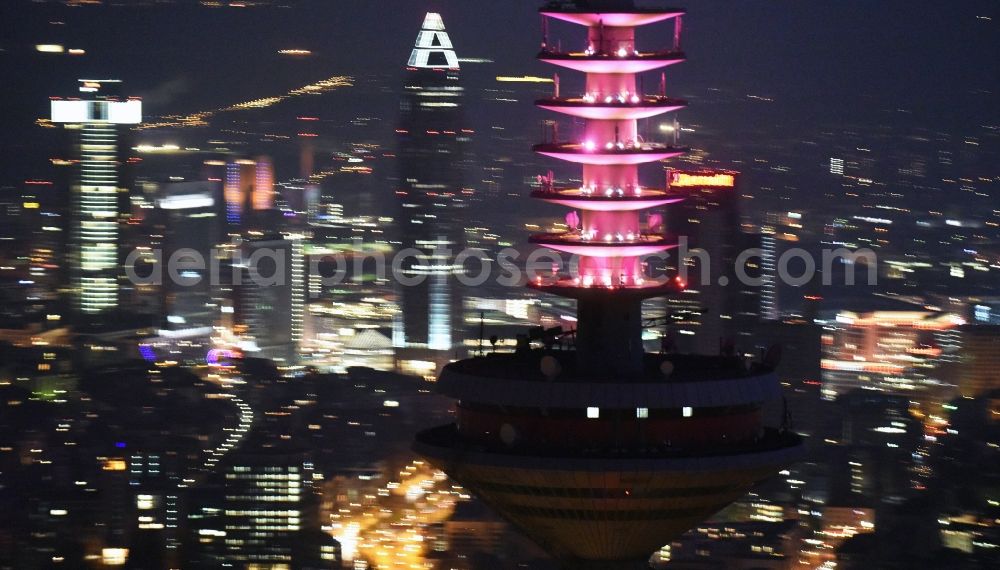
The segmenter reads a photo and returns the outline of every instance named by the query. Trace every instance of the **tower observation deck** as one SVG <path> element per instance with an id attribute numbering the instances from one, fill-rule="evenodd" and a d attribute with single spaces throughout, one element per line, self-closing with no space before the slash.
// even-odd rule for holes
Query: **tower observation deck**
<path id="1" fill-rule="evenodd" d="M 685 148 L 643 140 L 637 121 L 681 110 L 686 102 L 666 96 L 665 79 L 658 94 L 644 93 L 640 75 L 684 61 L 680 45 L 683 9 L 637 8 L 631 0 L 554 1 L 541 9 L 547 32 L 539 60 L 586 74 L 584 92 L 566 96 L 559 92 L 537 102 L 538 107 L 585 121 L 579 140 L 546 142 L 533 147 L 538 154 L 583 165 L 580 187 L 560 188 L 549 178 L 532 197 L 573 209 L 564 232 L 531 236 L 535 244 L 580 257 L 576 273 L 530 283 L 537 290 L 578 300 L 578 318 L 573 350 L 520 350 L 516 355 L 496 354 L 453 363 L 442 370 L 438 391 L 457 400 L 457 423 L 420 432 L 414 448 L 515 524 L 569 568 L 643 568 L 656 550 L 736 499 L 756 483 L 794 461 L 802 449 L 801 438 L 785 429 L 764 426 L 762 408 L 766 401 L 782 398 L 772 363 L 747 364 L 737 357 L 644 353 L 641 308 L 643 299 L 680 293 L 683 283 L 644 276 L 642 258 L 676 247 L 659 214 L 650 211 L 681 200 L 666 184 L 646 186 L 640 182 L 640 166 L 683 155 Z M 580 51 L 564 51 L 548 41 L 548 22 L 555 19 L 586 28 L 587 37 Z M 673 23 L 671 46 L 646 52 L 636 44 L 636 28 Z"/>

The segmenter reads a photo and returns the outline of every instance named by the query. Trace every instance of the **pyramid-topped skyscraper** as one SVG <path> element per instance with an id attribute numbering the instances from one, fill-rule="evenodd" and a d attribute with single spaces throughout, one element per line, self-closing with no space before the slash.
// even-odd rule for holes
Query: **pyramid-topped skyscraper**
<path id="1" fill-rule="evenodd" d="M 435 69 L 458 70 L 459 66 L 458 58 L 443 22 L 441 15 L 437 13 L 427 13 L 421 29 L 418 35 L 415 46 L 412 52 L 408 63 L 409 67 L 419 69 Z"/>
<path id="2" fill-rule="evenodd" d="M 414 372 L 427 363 L 442 364 L 452 358 L 454 346 L 461 344 L 461 321 L 462 299 L 452 260 L 464 243 L 462 211 L 467 205 L 462 191 L 472 131 L 466 127 L 463 111 L 464 90 L 460 81 L 459 61 L 440 14 L 427 13 L 406 67 L 398 129 L 399 180 L 396 188 L 399 210 L 401 251 L 420 251 L 422 258 L 407 254 L 401 267 L 405 277 L 419 284 L 401 287 L 401 313 L 394 325 L 393 340 L 403 370 Z"/>

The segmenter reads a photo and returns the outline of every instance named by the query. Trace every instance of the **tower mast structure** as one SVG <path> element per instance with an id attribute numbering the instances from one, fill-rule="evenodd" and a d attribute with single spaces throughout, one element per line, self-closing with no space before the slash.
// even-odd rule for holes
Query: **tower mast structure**
<path id="1" fill-rule="evenodd" d="M 663 94 L 649 95 L 641 90 L 640 74 L 682 62 L 685 55 L 678 49 L 679 37 L 675 32 L 674 45 L 658 51 L 641 51 L 636 42 L 636 28 L 672 19 L 678 23 L 684 11 L 671 9 L 654 12 L 636 10 L 629 1 L 616 3 L 632 12 L 591 12 L 584 9 L 542 9 L 543 16 L 587 27 L 587 43 L 583 52 L 563 52 L 545 45 L 538 57 L 541 61 L 586 74 L 585 93 L 577 96 L 555 96 L 537 101 L 538 107 L 585 121 L 581 140 L 538 144 L 533 149 L 544 156 L 582 165 L 582 186 L 571 188 L 543 188 L 532 197 L 580 210 L 567 218 L 575 223 L 565 232 L 532 236 L 533 243 L 580 257 L 578 274 L 570 278 L 559 277 L 531 284 L 539 290 L 577 299 L 579 315 L 576 343 L 581 369 L 598 374 L 640 375 L 642 371 L 641 300 L 677 292 L 683 285 L 675 281 L 655 280 L 643 275 L 641 257 L 675 248 L 677 243 L 665 233 L 661 215 L 649 211 L 681 200 L 665 186 L 643 187 L 639 175 L 640 166 L 679 156 L 686 150 L 672 144 L 643 140 L 638 127 L 639 120 L 660 116 L 686 107 L 686 102 Z"/>

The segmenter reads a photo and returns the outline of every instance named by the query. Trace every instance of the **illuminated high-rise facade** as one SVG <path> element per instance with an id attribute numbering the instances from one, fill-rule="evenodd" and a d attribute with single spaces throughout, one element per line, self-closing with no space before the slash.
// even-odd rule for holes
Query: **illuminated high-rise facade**
<path id="1" fill-rule="evenodd" d="M 743 282 L 756 277 L 759 272 L 736 271 L 737 261 L 743 261 L 743 270 L 752 262 L 750 258 L 740 260 L 740 254 L 756 245 L 752 236 L 742 232 L 739 205 L 738 174 L 734 172 L 710 170 L 686 171 L 668 170 L 667 183 L 670 190 L 683 197 L 684 201 L 666 209 L 667 227 L 685 244 L 670 254 L 670 264 L 685 283 L 685 292 L 667 298 L 670 329 L 669 345 L 678 351 L 708 354 L 724 351 L 752 348 L 753 330 L 759 319 L 759 288 L 744 286 Z"/>
<path id="2" fill-rule="evenodd" d="M 215 185 L 209 182 L 184 182 L 167 184 L 162 187 L 156 205 L 165 226 L 163 259 L 168 260 L 179 252 L 194 251 L 201 255 L 203 259 L 211 259 L 212 249 L 219 241 L 219 220 L 216 213 Z M 214 323 L 215 313 L 212 298 L 212 279 L 207 265 L 190 264 L 178 272 L 178 279 L 165 279 L 162 286 L 163 306 L 166 310 L 167 328 L 177 330 L 211 327 Z"/>
<path id="3" fill-rule="evenodd" d="M 940 403 L 951 399 L 954 387 L 944 380 L 948 371 L 942 365 L 961 353 L 960 327 L 965 321 L 955 314 L 921 310 L 890 310 L 861 313 L 842 310 L 824 324 L 822 372 L 822 394 L 825 399 L 834 400 L 854 390 L 869 390 L 910 397 L 914 402 L 929 403 Z"/>
<path id="4" fill-rule="evenodd" d="M 259 356 L 285 363 L 295 362 L 303 336 L 306 301 L 306 272 L 305 237 L 302 233 L 267 234 L 258 239 L 248 241 L 243 244 L 237 264 L 241 271 L 237 295 L 240 301 L 238 316 L 248 336 L 254 339 Z"/>
<path id="5" fill-rule="evenodd" d="M 643 351 L 641 300 L 679 293 L 684 284 L 672 279 L 650 277 L 643 269 L 643 257 L 674 248 L 660 215 L 649 211 L 679 200 L 660 180 L 655 187 L 642 185 L 639 166 L 679 156 L 684 149 L 643 139 L 637 121 L 681 109 L 685 102 L 642 90 L 641 74 L 684 61 L 679 46 L 682 10 L 638 8 L 629 0 L 553 3 L 541 10 L 547 25 L 553 19 L 584 27 L 588 34 L 579 51 L 563 51 L 546 38 L 540 60 L 586 74 L 583 94 L 566 96 L 558 92 L 538 105 L 583 122 L 579 141 L 551 142 L 534 147 L 542 155 L 583 165 L 580 186 L 563 188 L 549 181 L 533 196 L 574 210 L 566 218 L 566 232 L 533 236 L 532 242 L 579 257 L 578 274 L 537 279 L 534 289 L 578 300 L 578 328 L 561 337 L 574 345 L 571 350 L 523 346 L 514 354 L 495 354 L 452 363 L 444 368 L 437 385 L 440 392 L 457 400 L 457 422 L 418 434 L 415 448 L 530 536 L 568 568 L 646 568 L 651 555 L 662 546 L 745 493 L 755 483 L 775 473 L 801 453 L 801 438 L 785 429 L 765 426 L 762 413 L 764 402 L 782 397 L 774 369 L 776 354 L 748 367 L 740 357 L 724 355 L 647 354 Z M 641 51 L 636 44 L 636 28 L 663 23 L 672 25 L 673 45 L 658 51 Z"/>
<path id="6" fill-rule="evenodd" d="M 261 156 L 254 159 L 239 159 L 227 163 L 226 168 L 224 186 L 224 197 L 226 205 L 226 221 L 231 224 L 239 224 L 248 212 L 274 209 L 275 185 L 273 163 L 269 157 Z"/>
<path id="7" fill-rule="evenodd" d="M 84 314 L 95 314 L 118 306 L 119 248 L 119 203 L 121 190 L 119 176 L 119 126 L 141 123 L 141 101 L 133 98 L 123 99 L 111 94 L 119 80 L 80 80 L 80 96 L 68 99 L 54 98 L 51 103 L 52 121 L 77 131 L 76 151 L 79 164 L 71 195 L 71 226 L 69 240 L 69 265 L 75 308 Z"/>
<path id="8" fill-rule="evenodd" d="M 63 194 L 58 192 L 53 182 L 42 180 L 27 180 L 24 185 L 21 204 L 23 214 L 23 223 L 19 225 L 12 224 L 7 230 L 28 239 L 27 244 L 30 249 L 29 260 L 29 273 L 33 286 L 25 292 L 34 298 L 52 298 L 60 286 L 64 269 L 65 249 L 65 235 L 69 228 L 52 221 L 66 218 L 67 208 Z"/>
<path id="9" fill-rule="evenodd" d="M 410 252 L 402 264 L 403 274 L 413 283 L 402 287 L 401 316 L 394 328 L 394 344 L 397 348 L 418 349 L 446 353 L 461 342 L 461 296 L 455 276 L 457 270 L 452 260 L 462 247 L 464 223 L 459 214 L 466 204 L 462 181 L 471 133 L 464 125 L 462 109 L 464 90 L 459 80 L 459 62 L 440 15 L 428 12 L 407 65 L 398 132 L 400 225 L 402 248 Z"/>
<path id="10" fill-rule="evenodd" d="M 958 385 L 961 396 L 967 398 L 977 398 L 996 390 L 1000 387 L 1000 338 L 1000 326 L 994 325 L 968 325 L 961 328 L 962 352 L 962 358 Z"/>
<path id="11" fill-rule="evenodd" d="M 272 569 L 287 568 L 314 570 L 340 567 L 339 544 L 327 534 L 320 532 L 316 497 L 312 489 L 313 467 L 300 450 L 261 446 L 237 453 L 225 466 L 220 493 L 204 502 L 197 521 L 198 544 L 194 549 L 204 567 L 223 567 Z"/>

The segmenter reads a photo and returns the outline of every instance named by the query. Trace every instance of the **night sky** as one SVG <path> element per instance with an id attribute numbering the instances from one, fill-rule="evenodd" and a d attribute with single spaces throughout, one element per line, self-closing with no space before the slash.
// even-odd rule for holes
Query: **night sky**
<path id="1" fill-rule="evenodd" d="M 95 6 L 70 8 L 57 3 L 40 4 L 27 0 L 0 1 L 0 74 L 4 85 L 0 98 L 0 185 L 13 185 L 28 177 L 45 177 L 44 164 L 18 158 L 51 151 L 32 122 L 47 115 L 47 97 L 74 94 L 76 78 L 88 75 L 125 79 L 128 93 L 145 97 L 147 115 L 192 111 L 278 93 L 311 81 L 338 74 L 399 73 L 408 55 L 425 11 L 441 11 L 460 57 L 485 57 L 497 62 L 469 73 L 468 88 L 501 74 L 552 73 L 534 60 L 540 42 L 539 1 L 423 0 L 283 0 L 291 8 L 215 9 L 200 7 L 193 1 L 150 7 Z M 695 98 L 689 118 L 736 134 L 775 124 L 809 129 L 821 124 L 886 122 L 904 127 L 924 126 L 955 133 L 1000 125 L 1000 69 L 1000 4 L 995 0 L 944 2 L 888 0 L 690 0 L 685 27 L 686 63 L 667 69 L 672 94 Z M 751 94 L 774 100 L 751 108 L 697 108 L 696 97 L 717 88 L 739 99 Z M 41 55 L 32 50 L 36 43 L 58 43 L 88 51 L 83 57 Z M 310 49 L 316 56 L 296 61 L 276 55 L 283 48 Z M 395 114 L 395 108 L 374 106 L 357 112 Z M 582 31 L 566 29 L 561 36 L 582 39 Z M 668 45 L 669 33 L 665 32 L 658 45 Z"/>

